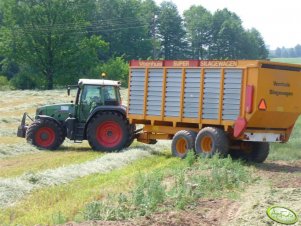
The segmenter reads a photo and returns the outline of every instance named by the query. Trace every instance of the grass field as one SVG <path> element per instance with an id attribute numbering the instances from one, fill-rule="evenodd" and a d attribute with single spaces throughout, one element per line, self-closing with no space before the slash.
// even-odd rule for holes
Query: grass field
<path id="1" fill-rule="evenodd" d="M 271 59 L 272 61 L 281 62 L 288 63 L 301 64 L 301 58 L 273 58 Z"/>
<path id="2" fill-rule="evenodd" d="M 168 225 L 172 224 L 177 225 L 189 221 L 193 226 L 193 219 L 209 223 L 203 225 L 218 225 L 228 221 L 230 225 L 249 225 L 256 219 L 259 225 L 271 224 L 262 213 L 264 208 L 273 203 L 282 203 L 289 205 L 294 205 L 294 210 L 301 211 L 300 203 L 295 204 L 295 194 L 301 194 L 301 163 L 301 120 L 297 122 L 290 141 L 286 144 L 272 144 L 270 154 L 267 162 L 260 165 L 250 165 L 229 159 L 200 159 L 196 160 L 190 156 L 184 161 L 171 157 L 170 150 L 170 142 L 162 142 L 156 145 L 145 145 L 135 142 L 126 152 L 115 154 L 108 154 L 92 151 L 87 142 L 76 144 L 66 140 L 58 151 L 40 151 L 30 145 L 23 139 L 16 137 L 16 130 L 25 111 L 34 116 L 36 106 L 69 101 L 75 97 L 67 97 L 65 90 L 55 90 L 53 91 L 0 91 L 0 221 L 0 225 L 32 225 L 41 224 L 46 225 L 61 224 L 71 221 L 82 222 L 92 220 L 98 220 L 104 222 L 108 220 L 114 220 L 123 225 L 125 219 L 129 219 L 133 225 L 151 225 L 161 221 Z M 234 211 L 239 212 L 249 212 L 245 217 L 237 216 Z M 127 91 L 123 89 L 122 93 L 125 104 Z M 149 221 L 152 217 L 158 221 Z M 254 191 L 258 191 L 258 195 L 254 195 Z M 286 183 L 278 185 L 279 181 Z M 229 219 L 223 216 L 230 215 Z"/>

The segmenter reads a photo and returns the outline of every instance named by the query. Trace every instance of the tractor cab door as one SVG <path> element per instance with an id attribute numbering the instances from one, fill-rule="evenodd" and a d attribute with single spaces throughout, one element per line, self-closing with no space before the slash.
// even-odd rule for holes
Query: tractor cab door
<path id="1" fill-rule="evenodd" d="M 88 85 L 84 85 L 80 98 L 78 106 L 78 111 L 79 121 L 82 122 L 86 122 L 90 114 L 94 109 L 95 107 L 100 106 L 106 105 L 107 106 L 113 106 L 120 105 L 121 100 L 120 99 L 119 88 L 115 86 L 104 86 Z"/>
<path id="2" fill-rule="evenodd" d="M 82 90 L 78 106 L 78 111 L 79 121 L 82 122 L 86 122 L 86 121 L 93 109 L 97 106 L 99 106 L 104 105 L 102 88 L 101 86 L 91 85 L 84 85 L 83 89 Z"/>

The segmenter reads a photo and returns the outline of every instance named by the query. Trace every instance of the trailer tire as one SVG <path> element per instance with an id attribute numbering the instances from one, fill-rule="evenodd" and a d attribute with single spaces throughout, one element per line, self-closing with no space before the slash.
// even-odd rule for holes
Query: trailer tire
<path id="1" fill-rule="evenodd" d="M 189 150 L 194 150 L 195 132 L 186 130 L 180 130 L 182 131 L 178 131 L 174 136 L 171 145 L 172 155 L 176 157 L 183 158 L 181 159 L 185 158 Z"/>
<path id="2" fill-rule="evenodd" d="M 229 153 L 230 153 L 232 159 L 237 160 L 235 159 L 240 159 L 245 161 L 257 163 L 261 163 L 265 161 L 268 156 L 269 152 L 269 143 L 263 142 L 257 142 L 243 141 L 239 141 L 238 143 L 240 147 L 240 151 L 239 149 L 230 149 Z"/>
<path id="3" fill-rule="evenodd" d="M 196 154 L 201 156 L 204 157 L 211 157 L 215 154 L 219 154 L 221 157 L 225 157 L 228 155 L 229 149 L 229 140 L 227 134 L 221 129 L 213 127 L 206 127 L 201 130 L 200 131 L 197 136 L 195 142 L 195 150 Z"/>
<path id="4" fill-rule="evenodd" d="M 50 150 L 55 150 L 64 142 L 65 138 L 65 132 L 62 126 L 60 125 L 56 122 L 52 120 L 46 119 L 39 119 L 35 121 L 29 126 L 29 127 L 26 132 L 26 138 L 27 142 L 41 149 Z"/>
<path id="5" fill-rule="evenodd" d="M 261 163 L 265 161 L 269 154 L 269 143 L 265 142 L 253 142 L 252 147 L 252 151 L 250 153 L 250 158 L 249 158 L 252 162 L 257 163 Z"/>
<path id="6" fill-rule="evenodd" d="M 116 112 L 112 112 L 102 112 L 95 115 L 90 121 L 87 127 L 87 139 L 89 143 L 93 150 L 100 151 L 111 152 L 115 151 L 119 151 L 124 148 L 129 140 L 129 136 L 130 134 L 128 128 L 128 121 L 120 114 Z"/>

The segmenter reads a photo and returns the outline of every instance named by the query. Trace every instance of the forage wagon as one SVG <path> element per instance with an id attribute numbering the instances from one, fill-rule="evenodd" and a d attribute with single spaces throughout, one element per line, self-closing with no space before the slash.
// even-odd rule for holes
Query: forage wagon
<path id="1" fill-rule="evenodd" d="M 86 139 L 94 150 L 117 151 L 129 146 L 135 140 L 149 144 L 155 144 L 158 139 L 172 139 L 171 148 L 173 156 L 184 158 L 189 150 L 194 150 L 198 155 L 209 156 L 218 153 L 223 156 L 230 154 L 234 157 L 242 157 L 255 162 L 262 162 L 267 158 L 269 151 L 269 142 L 277 142 L 284 143 L 288 141 L 295 123 L 301 112 L 301 65 L 264 61 L 251 61 L 235 60 L 225 61 L 183 60 L 146 61 L 132 60 L 130 64 L 128 91 L 128 107 L 122 105 L 119 90 L 120 82 L 101 79 L 80 79 L 77 86 L 77 95 L 74 103 L 60 104 L 39 107 L 36 112 L 36 116 L 31 125 L 26 125 L 26 119 L 28 115 L 24 113 L 21 124 L 18 129 L 18 137 L 25 137 L 27 141 L 40 148 L 53 150 L 58 148 L 66 138 L 79 142 Z M 136 125 L 142 125 L 141 129 L 136 130 Z"/>

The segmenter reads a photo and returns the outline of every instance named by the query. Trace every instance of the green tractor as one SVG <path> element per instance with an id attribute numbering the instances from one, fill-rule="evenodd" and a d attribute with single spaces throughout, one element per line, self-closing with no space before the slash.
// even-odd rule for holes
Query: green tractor
<path id="1" fill-rule="evenodd" d="M 36 115 L 34 120 L 26 113 L 24 113 L 21 124 L 18 128 L 17 136 L 25 138 L 30 143 L 38 148 L 50 150 L 56 150 L 64 141 L 66 137 L 75 142 L 80 142 L 87 139 L 91 147 L 95 150 L 108 151 L 117 151 L 130 146 L 134 139 L 135 125 L 130 125 L 126 117 L 126 107 L 122 105 L 120 94 L 120 82 L 100 79 L 80 79 L 77 86 L 77 93 L 75 103 L 58 104 L 39 107 L 36 111 Z M 32 120 L 32 124 L 28 126 L 26 122 L 27 117 Z M 70 86 L 68 86 L 68 95 L 70 95 Z"/>

